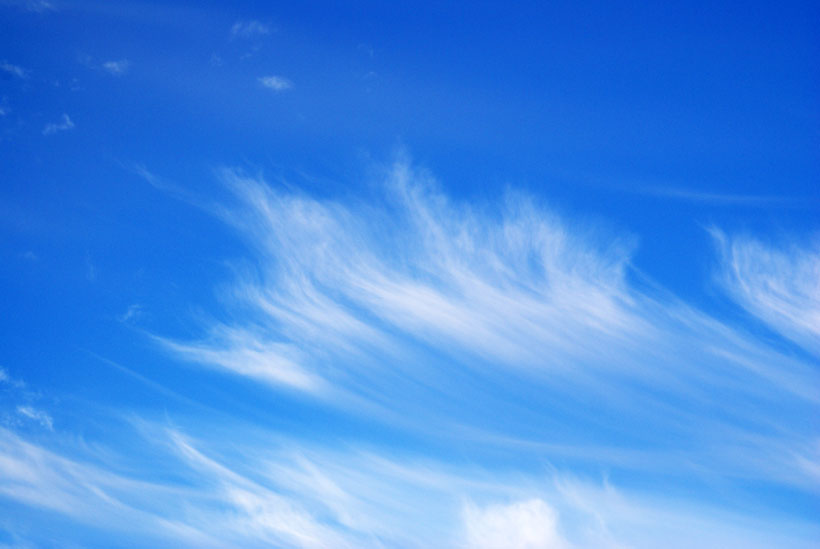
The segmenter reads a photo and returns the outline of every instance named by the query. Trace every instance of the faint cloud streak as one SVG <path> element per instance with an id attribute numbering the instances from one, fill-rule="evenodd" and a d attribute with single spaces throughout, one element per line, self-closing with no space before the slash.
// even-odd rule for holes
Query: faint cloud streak
<path id="1" fill-rule="evenodd" d="M 73 129 L 75 126 L 73 122 L 67 114 L 63 114 L 60 122 L 56 123 L 50 123 L 45 126 L 42 132 L 43 135 L 51 135 L 55 134 L 59 132 L 66 131 Z"/>

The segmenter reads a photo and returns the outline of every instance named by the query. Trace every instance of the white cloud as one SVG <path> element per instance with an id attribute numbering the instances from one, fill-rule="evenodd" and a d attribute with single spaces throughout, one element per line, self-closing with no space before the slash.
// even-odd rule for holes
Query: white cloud
<path id="1" fill-rule="evenodd" d="M 7 501 L 16 501 L 31 507 L 57 512 L 81 523 L 98 527 L 104 524 L 107 531 L 115 531 L 134 539 L 141 538 L 146 546 L 156 546 L 157 540 L 177 540 L 177 545 L 217 547 L 213 540 L 195 528 L 176 519 L 167 502 L 182 494 L 183 490 L 128 478 L 103 467 L 64 456 L 27 441 L 9 430 L 0 427 L 0 493 Z M 26 539 L 38 534 L 29 530 L 24 532 Z M 106 461 L 110 469 L 112 456 L 108 454 Z"/>
<path id="2" fill-rule="evenodd" d="M 731 238 L 714 229 L 713 234 L 719 246 L 723 262 L 721 279 L 729 293 L 742 307 L 785 336 L 820 355 L 820 239 L 804 247 L 789 244 L 776 247 L 745 237 Z"/>
<path id="3" fill-rule="evenodd" d="M 290 89 L 293 85 L 291 81 L 283 77 L 279 76 L 268 76 L 264 77 L 261 77 L 257 80 L 265 87 L 271 89 L 275 91 L 284 91 Z"/>
<path id="4" fill-rule="evenodd" d="M 192 343 L 180 343 L 165 339 L 158 340 L 170 350 L 188 360 L 218 366 L 238 374 L 276 385 L 286 386 L 312 392 L 319 391 L 323 386 L 322 380 L 300 363 L 301 354 L 293 345 L 268 341 L 248 331 L 225 328 L 214 328 L 211 338 L 207 341 Z"/>
<path id="5" fill-rule="evenodd" d="M 41 410 L 38 410 L 30 406 L 21 406 L 16 407 L 19 414 L 37 422 L 45 428 L 49 430 L 53 430 L 53 421 L 49 414 Z"/>
<path id="6" fill-rule="evenodd" d="M 458 445 L 460 455 L 485 452 L 540 464 L 554 460 L 599 470 L 627 471 L 645 478 L 702 485 L 715 479 L 733 488 L 751 481 L 811 495 L 818 490 L 816 430 L 805 419 L 819 413 L 817 366 L 692 307 L 633 274 L 631 255 L 636 239 L 558 217 L 530 197 L 512 193 L 495 203 L 457 202 L 443 195 L 430 175 L 401 160 L 380 173 L 382 180 L 370 202 L 313 197 L 235 170 L 220 170 L 217 175 L 229 193 L 217 202 L 207 202 L 141 171 L 149 182 L 210 211 L 231 226 L 248 246 L 246 261 L 232 263 L 236 276 L 220 296 L 227 309 L 191 340 L 156 338 L 176 356 L 282 388 L 303 390 L 311 406 L 332 406 L 391 429 Z M 510 529 L 531 533 L 531 539 L 584 547 L 779 546 L 789 529 L 778 523 L 757 539 L 754 511 L 713 519 L 700 502 L 675 506 L 664 493 L 620 497 L 613 489 L 570 483 L 541 487 L 537 478 L 510 478 L 496 471 L 482 475 L 437 464 L 399 463 L 391 458 L 298 450 L 299 456 L 220 458 L 191 442 L 180 451 L 194 467 L 214 473 L 220 500 L 240 518 L 235 523 L 273 543 L 289 543 L 281 515 L 313 532 L 304 539 L 350 539 L 351 530 L 390 546 L 455 546 L 469 537 L 476 544 Z M 810 295 L 794 261 L 776 269 L 784 295 Z M 413 525 L 424 524 L 428 538 L 420 539 Z M 700 494 L 708 501 L 715 493 L 705 486 Z"/>
<path id="7" fill-rule="evenodd" d="M 131 304 L 123 314 L 118 317 L 119 322 L 127 322 L 136 319 L 142 315 L 143 311 L 143 307 L 139 304 Z"/>
<path id="8" fill-rule="evenodd" d="M 797 485 L 815 482 L 809 474 L 793 467 L 794 458 L 815 435 L 800 418 L 818 406 L 818 374 L 808 363 L 778 352 L 666 294 L 632 287 L 626 278 L 634 240 L 564 222 L 526 197 L 512 194 L 495 207 L 453 203 L 437 191 L 430 176 L 400 161 L 385 172 L 384 193 L 377 208 L 362 203 L 321 200 L 279 188 L 230 169 L 218 174 L 234 198 L 207 207 L 237 230 L 251 250 L 251 263 L 236 266 L 237 278 L 224 296 L 229 320 L 211 323 L 197 341 L 159 340 L 177 356 L 279 386 L 303 390 L 341 406 L 364 407 L 383 422 L 433 431 L 456 423 L 492 440 L 550 441 L 553 453 L 567 447 L 553 433 L 572 431 L 594 419 L 598 434 L 590 433 L 587 442 L 593 448 L 597 437 L 617 437 L 624 427 L 682 441 L 673 459 L 650 460 L 654 436 L 632 448 L 573 456 L 637 468 L 681 465 L 691 458 L 717 474 L 749 476 Z M 556 417 L 545 402 L 565 403 Z"/>
<path id="9" fill-rule="evenodd" d="M 233 24 L 231 28 L 231 36 L 241 38 L 252 38 L 266 35 L 270 32 L 270 28 L 266 25 L 256 20 L 251 20 L 247 21 L 239 21 Z"/>
<path id="10" fill-rule="evenodd" d="M 564 549 L 569 546 L 556 529 L 558 522 L 556 512 L 542 500 L 538 498 L 509 504 L 493 504 L 482 508 L 469 503 L 463 511 L 466 545 L 471 549 Z"/>
<path id="11" fill-rule="evenodd" d="M 42 131 L 43 135 L 51 135 L 61 131 L 69 130 L 74 128 L 74 123 L 67 114 L 63 114 L 60 122 L 56 123 L 50 123 L 46 125 Z"/>
<path id="12" fill-rule="evenodd" d="M 19 78 L 26 78 L 28 74 L 26 70 L 25 70 L 19 66 L 4 61 L 0 63 L 0 70 Z"/>
<path id="13" fill-rule="evenodd" d="M 9 501 L 54 511 L 120 539 L 126 535 L 140 546 L 223 547 L 357 547 L 576 548 L 613 549 L 626 548 L 812 547 L 820 529 L 809 520 L 780 520 L 756 513 L 741 515 L 659 494 L 650 495 L 616 489 L 612 485 L 553 474 L 551 478 L 459 467 L 432 461 L 411 461 L 363 451 L 332 451 L 304 446 L 267 432 L 260 447 L 238 442 L 243 433 L 210 424 L 202 430 L 213 431 L 211 445 L 157 425 L 145 424 L 141 430 L 144 438 L 130 441 L 152 457 L 139 468 L 108 448 L 73 441 L 76 451 L 85 457 L 60 455 L 0 427 L 0 493 Z M 140 474 L 156 477 L 155 460 L 163 461 L 163 474 L 158 481 L 140 480 Z M 59 443 L 62 453 L 72 448 L 71 439 Z"/>
<path id="14" fill-rule="evenodd" d="M 224 218 L 239 228 L 257 250 L 267 279 L 278 288 L 241 284 L 235 295 L 259 307 L 260 312 L 284 328 L 322 338 L 336 334 L 350 346 L 363 337 L 376 344 L 382 336 L 383 322 L 433 343 L 524 366 L 542 362 L 544 355 L 539 346 L 559 353 L 574 348 L 580 350 L 589 330 L 605 337 L 638 327 L 625 305 L 623 274 L 631 244 L 623 239 L 611 239 L 608 249 L 601 250 L 569 235 L 555 218 L 532 208 L 521 198 L 511 196 L 499 222 L 485 224 L 480 214 L 452 206 L 443 197 L 426 188 L 430 183 L 399 164 L 389 176 L 387 200 L 396 208 L 386 214 L 345 208 L 339 204 L 318 202 L 299 195 L 278 194 L 259 181 L 228 171 L 221 173 L 226 185 L 235 192 L 241 206 L 235 211 L 222 211 Z M 346 300 L 372 315 L 369 320 L 343 304 Z"/>
<path id="15" fill-rule="evenodd" d="M 25 383 L 18 379 L 13 378 L 3 367 L 0 367 L 0 384 L 4 384 L 15 388 L 16 389 L 22 389 L 25 387 Z"/>
<path id="16" fill-rule="evenodd" d="M 101 65 L 103 69 L 113 75 L 117 76 L 125 74 L 128 71 L 130 64 L 129 60 L 123 59 L 122 60 L 105 62 Z"/>
<path id="17" fill-rule="evenodd" d="M 309 548 L 335 548 L 358 547 L 339 530 L 318 520 L 298 502 L 298 498 L 287 497 L 226 467 L 201 453 L 178 433 L 171 433 L 172 437 L 179 451 L 189 465 L 202 471 L 214 481 L 223 502 L 233 508 L 234 512 L 223 526 L 235 531 L 244 537 L 278 545 Z"/>

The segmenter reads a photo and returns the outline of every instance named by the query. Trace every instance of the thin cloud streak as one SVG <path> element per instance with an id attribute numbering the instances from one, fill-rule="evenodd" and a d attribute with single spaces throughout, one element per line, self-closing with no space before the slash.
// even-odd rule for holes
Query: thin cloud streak
<path id="1" fill-rule="evenodd" d="M 760 207 L 783 206 L 805 206 L 805 201 L 797 200 L 793 198 L 773 195 L 757 195 L 729 194 L 695 191 L 687 189 L 668 187 L 646 187 L 641 190 L 644 194 L 705 204 L 720 206 L 741 206 Z"/>

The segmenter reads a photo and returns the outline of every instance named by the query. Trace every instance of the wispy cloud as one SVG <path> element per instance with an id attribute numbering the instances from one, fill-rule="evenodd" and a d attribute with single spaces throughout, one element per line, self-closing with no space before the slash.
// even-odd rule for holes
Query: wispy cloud
<path id="1" fill-rule="evenodd" d="M 143 313 L 143 307 L 139 304 L 133 304 L 128 307 L 126 311 L 117 318 L 121 322 L 128 322 L 136 319 L 140 317 Z"/>
<path id="2" fill-rule="evenodd" d="M 812 350 L 816 355 L 820 357 L 820 239 L 816 238 L 803 247 L 793 244 L 769 245 L 748 237 L 730 237 L 713 228 L 712 233 L 718 245 L 722 260 L 721 281 L 732 297 L 745 309 L 788 338 Z"/>
<path id="3" fill-rule="evenodd" d="M 266 77 L 261 77 L 257 80 L 265 87 L 271 89 L 275 91 L 284 91 L 294 87 L 291 81 L 283 77 L 279 76 L 264 76 Z"/>
<path id="4" fill-rule="evenodd" d="M 195 547 L 256 546 L 338 548 L 359 547 L 569 548 L 672 547 L 812 547 L 820 528 L 805 521 L 774 522 L 758 515 L 746 516 L 618 488 L 610 483 L 559 474 L 524 475 L 449 465 L 434 461 L 400 460 L 371 452 L 343 452 L 302 446 L 292 440 L 267 441 L 264 449 L 224 442 L 222 451 L 180 431 L 146 423 L 139 442 L 172 473 L 152 481 L 139 478 L 151 470 L 134 468 L 134 463 L 108 449 L 65 442 L 60 447 L 77 455 L 61 455 L 0 427 L 0 492 L 10 501 L 56 512 L 86 525 L 103 525 L 113 535 L 129 535 L 141 544 Z"/>
<path id="5" fill-rule="evenodd" d="M 50 123 L 46 125 L 42 131 L 43 135 L 52 135 L 62 131 L 66 131 L 74 128 L 75 126 L 73 122 L 67 114 L 63 114 L 60 122 L 56 123 Z"/>
<path id="6" fill-rule="evenodd" d="M 0 490 L 9 500 L 63 514 L 87 525 L 104 518 L 110 532 L 149 532 L 176 545 L 319 547 L 529 547 L 811 547 L 820 532 L 816 521 L 775 508 L 785 501 L 814 499 L 820 491 L 820 436 L 809 420 L 820 412 L 820 376 L 812 359 L 815 253 L 811 247 L 777 250 L 717 232 L 726 289 L 742 304 L 808 351 L 795 354 L 749 333 L 744 327 L 706 313 L 634 276 L 632 255 L 638 239 L 555 214 L 534 198 L 513 192 L 493 203 L 448 198 L 431 175 L 402 158 L 379 169 L 368 201 L 346 195 L 323 199 L 233 168 L 215 172 L 221 187 L 213 201 L 161 180 L 142 167 L 137 172 L 158 189 L 198 205 L 229 226 L 245 244 L 245 259 L 231 263 L 234 276 L 220 289 L 224 309 L 199 318 L 201 330 L 192 337 L 150 336 L 172 356 L 222 372 L 226 383 L 262 382 L 273 406 L 287 410 L 288 436 L 265 419 L 254 429 L 234 419 L 184 417 L 185 427 L 132 418 L 139 435 L 117 434 L 124 450 L 57 441 L 52 449 L 9 431 L 0 431 Z M 128 448 L 137 448 L 151 459 L 127 459 Z M 389 432 L 381 445 L 373 432 Z"/>
<path id="7" fill-rule="evenodd" d="M 28 11 L 36 12 L 40 13 L 54 10 L 55 8 L 54 4 L 45 0 L 0 0 L 0 5 L 7 5 L 16 7 Z"/>
<path id="8" fill-rule="evenodd" d="M 104 62 L 101 66 L 104 70 L 113 75 L 118 76 L 125 74 L 128 71 L 130 64 L 129 60 L 123 59 L 121 60 Z"/>
<path id="9" fill-rule="evenodd" d="M 17 412 L 21 415 L 38 423 L 48 430 L 53 430 L 53 421 L 50 415 L 42 410 L 38 410 L 30 406 L 24 406 L 22 405 L 17 407 Z"/>
<path id="10" fill-rule="evenodd" d="M 640 470 L 659 448 L 666 448 L 666 473 L 689 460 L 719 476 L 759 478 L 815 491 L 818 482 L 800 460 L 813 460 L 816 434 L 800 419 L 818 410 L 820 378 L 812 365 L 777 350 L 667 294 L 633 286 L 627 277 L 635 240 L 563 221 L 527 197 L 510 193 L 500 208 L 454 203 L 440 193 L 430 175 L 401 161 L 387 169 L 379 209 L 367 204 L 314 199 L 231 169 L 217 174 L 233 198 L 206 207 L 237 230 L 252 252 L 252 265 L 236 266 L 238 277 L 223 299 L 230 309 L 226 319 L 208 325 L 201 339 L 193 341 L 158 338 L 176 356 L 285 388 L 302 390 L 338 407 L 367 405 L 371 415 L 397 427 L 435 431 L 455 426 L 489 440 L 521 441 L 520 446 Z M 622 438 L 626 429 L 642 434 L 632 447 L 595 452 L 599 440 Z M 560 449 L 578 445 L 590 448 L 585 456 Z"/>
<path id="11" fill-rule="evenodd" d="M 213 541 L 192 527 L 162 516 L 171 514 L 165 506 L 175 492 L 179 494 L 181 490 L 128 478 L 99 466 L 59 454 L 27 441 L 7 429 L 0 429 L 0 493 L 6 500 L 16 501 L 31 507 L 57 512 L 81 523 L 93 525 L 104 521 L 107 529 L 141 539 L 147 544 L 168 543 L 169 539 L 190 546 L 214 546 Z M 36 539 L 37 533 L 28 531 L 26 537 Z"/>
<path id="12" fill-rule="evenodd" d="M 12 388 L 17 389 L 21 389 L 25 387 L 25 383 L 22 381 L 11 376 L 5 368 L 0 367 L 0 385 L 4 384 Z"/>
<path id="13" fill-rule="evenodd" d="M 636 191 L 643 194 L 665 198 L 716 206 L 745 206 L 749 207 L 796 206 L 805 206 L 805 201 L 799 201 L 794 198 L 774 195 L 737 194 L 708 192 L 682 188 L 672 187 L 648 186 L 650 187 L 637 187 Z"/>
<path id="14" fill-rule="evenodd" d="M 28 71 L 19 66 L 4 61 L 0 63 L 0 71 L 2 71 L 9 75 L 19 78 L 24 79 L 28 77 Z"/>
<path id="15" fill-rule="evenodd" d="M 210 338 L 206 342 L 180 343 L 165 339 L 159 339 L 167 348 L 183 358 L 193 361 L 217 366 L 239 374 L 277 385 L 289 386 L 306 391 L 319 391 L 324 384 L 317 375 L 301 365 L 299 359 L 300 351 L 293 345 L 271 341 L 245 330 L 237 330 L 224 327 L 214 327 Z"/>
<path id="16" fill-rule="evenodd" d="M 230 32 L 232 37 L 237 38 L 254 38 L 263 36 L 270 33 L 270 27 L 256 20 L 249 20 L 247 21 L 238 21 L 231 26 Z"/>

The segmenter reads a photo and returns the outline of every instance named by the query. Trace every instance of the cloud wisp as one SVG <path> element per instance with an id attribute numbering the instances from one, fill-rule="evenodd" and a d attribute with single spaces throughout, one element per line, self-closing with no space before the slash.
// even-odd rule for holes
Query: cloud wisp
<path id="1" fill-rule="evenodd" d="M 707 192 L 670 187 L 639 187 L 637 192 L 654 196 L 716 206 L 776 207 L 786 207 L 801 206 L 800 201 L 787 197 L 772 195 L 749 195 Z"/>
<path id="2" fill-rule="evenodd" d="M 172 428 L 142 423 L 140 443 L 174 475 L 166 479 L 149 479 L 149 469 L 136 469 L 132 460 L 103 448 L 61 446 L 75 456 L 62 456 L 0 427 L 0 496 L 63 515 L 86 526 L 103 523 L 115 535 L 128 535 L 133 542 L 162 547 L 266 547 L 342 548 L 351 547 L 425 547 L 541 549 L 652 547 L 662 544 L 667 547 L 811 547 L 818 527 L 796 521 L 785 526 L 757 516 L 749 517 L 616 488 L 609 483 L 559 474 L 520 475 L 511 472 L 450 465 L 428 460 L 391 458 L 371 452 L 342 452 L 306 446 L 292 440 L 270 440 L 262 447 L 237 446 L 234 442 L 210 445 Z M 77 529 L 74 540 L 82 544 L 82 530 Z"/>
<path id="3" fill-rule="evenodd" d="M 242 38 L 246 39 L 253 38 L 258 38 L 269 34 L 271 31 L 269 26 L 257 20 L 249 20 L 247 21 L 238 21 L 231 26 L 230 33 L 232 38 Z"/>
<path id="4" fill-rule="evenodd" d="M 721 280 L 731 296 L 745 309 L 786 337 L 809 349 L 816 355 L 820 355 L 820 239 L 816 238 L 806 247 L 793 246 L 775 247 L 748 237 L 730 238 L 718 230 L 712 230 L 722 258 Z"/>
<path id="5" fill-rule="evenodd" d="M 293 88 L 293 83 L 289 79 L 279 76 L 272 75 L 274 76 L 268 76 L 260 77 L 258 80 L 263 87 L 279 92 Z"/>
<path id="6" fill-rule="evenodd" d="M 10 63 L 6 61 L 2 61 L 4 62 L 0 62 L 0 70 L 11 76 L 19 78 L 24 79 L 28 77 L 28 71 L 19 66 Z"/>
<path id="7" fill-rule="evenodd" d="M 50 415 L 42 410 L 38 410 L 30 406 L 21 406 L 23 405 L 17 407 L 17 412 L 21 415 L 40 424 L 43 427 L 51 431 L 53 430 L 53 421 Z"/>
<path id="8" fill-rule="evenodd" d="M 111 61 L 105 62 L 101 64 L 102 69 L 111 74 L 115 76 L 119 76 L 123 75 L 128 72 L 129 67 L 131 63 L 126 59 L 120 59 L 122 60 Z"/>
<path id="9" fill-rule="evenodd" d="M 52 135 L 61 132 L 73 129 L 75 126 L 72 120 L 67 114 L 63 114 L 60 122 L 54 123 L 50 123 L 45 126 L 42 132 L 43 135 Z"/>

